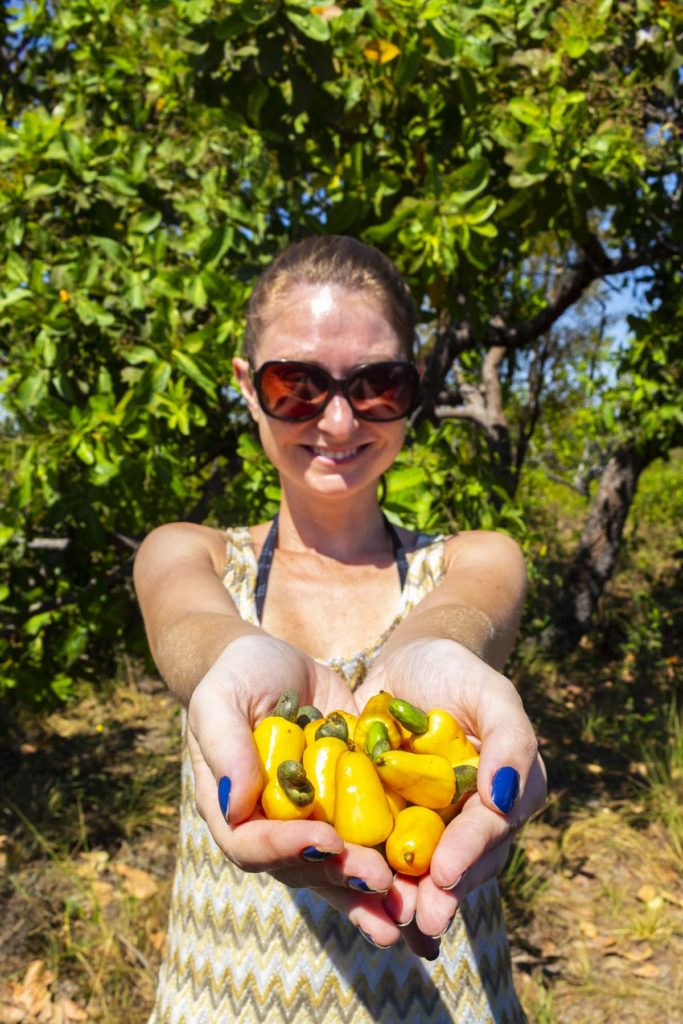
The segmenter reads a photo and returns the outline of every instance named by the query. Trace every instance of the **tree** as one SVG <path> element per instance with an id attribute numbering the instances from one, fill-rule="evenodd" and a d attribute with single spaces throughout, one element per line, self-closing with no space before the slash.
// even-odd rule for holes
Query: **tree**
<path id="1" fill-rule="evenodd" d="M 168 518 L 240 517 L 265 511 L 277 496 L 245 433 L 245 417 L 230 385 L 229 359 L 239 342 L 244 299 L 259 268 L 289 240 L 322 230 L 354 234 L 376 243 L 395 259 L 421 301 L 426 387 L 417 442 L 388 491 L 396 509 L 424 501 L 425 478 L 443 482 L 440 503 L 419 513 L 432 521 L 465 494 L 472 514 L 499 515 L 486 499 L 491 486 L 503 507 L 514 482 L 503 407 L 510 393 L 499 367 L 539 342 L 595 281 L 646 267 L 657 281 L 671 280 L 679 254 L 680 16 L 669 0 L 640 0 L 634 8 L 603 0 L 477 0 L 457 5 L 441 0 L 375 0 L 315 5 L 289 0 L 176 0 L 168 4 L 32 0 L 12 12 L 5 3 L 1 77 L 4 117 L 0 130 L 0 302 L 5 506 L 1 521 L 8 615 L 0 643 L 3 684 L 29 692 L 64 691 L 74 673 L 97 669 L 98 658 L 140 633 L 128 586 L 132 551 L 145 530 Z M 468 482 L 452 459 L 452 415 L 473 417 L 476 394 L 486 411 L 490 451 L 478 452 L 479 481 Z M 528 276 L 533 261 L 553 253 L 550 286 Z"/>

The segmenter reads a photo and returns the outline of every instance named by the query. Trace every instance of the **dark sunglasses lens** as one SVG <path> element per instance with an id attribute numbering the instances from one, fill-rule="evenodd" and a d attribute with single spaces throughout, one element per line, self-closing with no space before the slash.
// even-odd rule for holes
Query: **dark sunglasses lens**
<path id="1" fill-rule="evenodd" d="M 328 387 L 325 375 L 317 372 L 314 367 L 307 367 L 294 363 L 274 363 L 265 366 L 260 376 L 259 385 L 261 401 L 267 413 L 277 418 L 292 419 L 300 419 L 313 418 L 324 404 L 328 393 Z"/>
<path id="2" fill-rule="evenodd" d="M 398 419 L 407 415 L 413 407 L 417 391 L 418 377 L 416 370 L 412 366 L 401 363 L 380 363 L 364 367 L 350 378 L 349 393 L 355 410 L 361 417 L 378 421 Z"/>

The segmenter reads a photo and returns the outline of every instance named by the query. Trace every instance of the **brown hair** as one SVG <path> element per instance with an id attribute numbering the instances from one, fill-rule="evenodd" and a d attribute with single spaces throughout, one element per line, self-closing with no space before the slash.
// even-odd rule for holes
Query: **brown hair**
<path id="1" fill-rule="evenodd" d="M 379 301 L 398 336 L 407 358 L 412 359 L 415 333 L 415 308 L 410 291 L 392 262 L 378 250 L 350 236 L 323 235 L 312 237 L 290 245 L 274 260 L 257 281 L 247 306 L 244 356 L 253 362 L 258 342 L 260 331 L 268 309 L 274 304 L 293 286 L 303 284 L 332 284 L 352 290 L 369 292 Z"/>

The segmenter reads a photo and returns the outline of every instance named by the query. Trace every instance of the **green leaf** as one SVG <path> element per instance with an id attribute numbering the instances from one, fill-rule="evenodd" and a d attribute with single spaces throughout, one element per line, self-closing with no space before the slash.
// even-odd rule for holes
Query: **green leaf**
<path id="1" fill-rule="evenodd" d="M 327 41 L 330 36 L 330 31 L 328 22 L 315 13 L 299 11 L 291 9 L 287 9 L 285 13 L 289 20 L 305 35 L 312 39 L 322 42 Z"/>
<path id="2" fill-rule="evenodd" d="M 234 234 L 234 230 L 231 225 L 225 224 L 214 229 L 202 245 L 199 254 L 199 260 L 205 266 L 210 268 L 216 265 L 233 243 Z"/>
<path id="3" fill-rule="evenodd" d="M 453 193 L 457 193 L 459 201 L 470 200 L 487 186 L 490 175 L 490 166 L 488 160 L 484 158 L 478 158 L 459 167 L 448 179 L 449 190 Z"/>
<path id="4" fill-rule="evenodd" d="M 172 353 L 172 360 L 177 363 L 181 370 L 208 395 L 213 398 L 216 391 L 216 382 L 211 379 L 197 364 L 188 354 L 176 348 Z"/>
<path id="5" fill-rule="evenodd" d="M 545 114 L 542 108 L 530 99 L 522 98 L 512 98 L 508 104 L 508 108 L 514 117 L 523 124 L 533 127 L 545 119 Z"/>
<path id="6" fill-rule="evenodd" d="M 565 51 L 570 58 L 574 59 L 578 59 L 584 55 L 590 48 L 590 40 L 580 37 L 570 37 L 564 40 Z"/>
<path id="7" fill-rule="evenodd" d="M 141 363 L 146 363 L 155 362 L 158 358 L 156 351 L 150 347 L 138 345 L 133 346 L 122 349 L 121 354 L 124 360 L 131 365 L 138 365 Z"/>
<path id="8" fill-rule="evenodd" d="M 149 210 L 140 212 L 132 216 L 128 225 L 128 233 L 148 235 L 157 228 L 162 220 L 162 213 L 158 210 Z"/>

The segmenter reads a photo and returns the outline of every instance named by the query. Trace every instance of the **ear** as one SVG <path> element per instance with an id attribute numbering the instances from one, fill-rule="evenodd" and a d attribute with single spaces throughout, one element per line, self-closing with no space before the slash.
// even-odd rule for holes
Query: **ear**
<path id="1" fill-rule="evenodd" d="M 242 394 L 253 419 L 257 421 L 259 418 L 260 408 L 250 371 L 249 363 L 245 360 L 239 357 L 235 357 L 232 361 L 232 368 Z"/>

